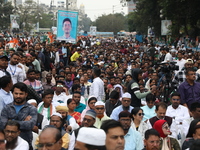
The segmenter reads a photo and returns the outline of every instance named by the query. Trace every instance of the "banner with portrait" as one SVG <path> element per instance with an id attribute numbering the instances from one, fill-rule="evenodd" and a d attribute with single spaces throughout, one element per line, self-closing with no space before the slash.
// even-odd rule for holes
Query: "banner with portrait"
<path id="1" fill-rule="evenodd" d="M 171 32 L 170 27 L 172 24 L 171 20 L 162 20 L 161 23 L 161 35 L 171 35 Z"/>
<path id="2" fill-rule="evenodd" d="M 66 11 L 62 10 L 58 10 L 57 17 L 57 40 L 63 40 L 67 42 L 75 43 L 76 41 L 77 34 L 78 20 L 78 12 Z"/>
<path id="3" fill-rule="evenodd" d="M 19 28 L 19 23 L 18 25 L 19 21 L 19 16 L 17 15 L 11 14 L 10 17 L 11 26 L 12 30 L 14 28 Z"/>

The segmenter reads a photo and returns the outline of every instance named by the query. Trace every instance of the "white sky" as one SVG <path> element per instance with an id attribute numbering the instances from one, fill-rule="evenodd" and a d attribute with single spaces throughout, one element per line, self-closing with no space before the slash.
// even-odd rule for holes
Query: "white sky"
<path id="1" fill-rule="evenodd" d="M 113 13 L 113 5 L 114 7 L 114 13 L 119 13 L 124 12 L 124 14 L 127 14 L 127 7 L 122 7 L 122 4 L 120 4 L 120 0 L 77 0 L 77 4 L 78 8 L 79 8 L 81 4 L 84 4 L 85 8 L 85 12 L 91 19 L 93 21 L 103 14 L 108 14 Z M 38 0 L 41 2 L 39 3 L 44 3 L 49 5 L 51 1 L 52 0 Z M 56 5 L 58 0 L 56 0 L 54 0 L 54 5 Z M 60 1 L 67 1 L 65 0 L 59 0 Z"/>

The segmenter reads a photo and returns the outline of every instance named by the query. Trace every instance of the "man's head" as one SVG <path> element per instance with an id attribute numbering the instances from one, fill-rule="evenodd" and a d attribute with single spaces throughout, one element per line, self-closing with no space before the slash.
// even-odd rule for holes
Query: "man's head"
<path id="1" fill-rule="evenodd" d="M 94 78 L 97 77 L 99 77 L 101 74 L 101 70 L 100 69 L 95 67 L 93 70 L 92 74 Z"/>
<path id="2" fill-rule="evenodd" d="M 128 110 L 130 106 L 131 102 L 131 95 L 127 92 L 123 94 L 122 97 L 122 105 L 124 109 Z"/>
<path id="3" fill-rule="evenodd" d="M 195 119 L 200 119 L 200 103 L 199 102 L 195 102 L 191 104 L 190 108 L 191 114 L 192 112 L 192 117 Z"/>
<path id="4" fill-rule="evenodd" d="M 126 134 L 127 131 L 128 132 L 129 129 L 131 125 L 131 113 L 130 113 L 127 111 L 122 111 L 121 113 L 120 111 L 119 117 L 119 121 L 121 124 Z"/>
<path id="5" fill-rule="evenodd" d="M 45 93 L 42 93 L 42 99 L 44 103 L 44 106 L 48 106 L 46 107 L 50 106 L 50 105 L 52 102 L 53 97 L 54 93 L 55 92 L 51 89 L 48 89 L 43 92 Z"/>
<path id="6" fill-rule="evenodd" d="M 144 145 L 146 146 L 146 150 L 159 150 L 160 140 L 160 136 L 158 132 L 154 129 L 150 129 L 146 131 L 145 134 Z"/>
<path id="7" fill-rule="evenodd" d="M 9 60 L 7 56 L 6 55 L 2 55 L 1 57 L 0 55 L 0 69 L 6 69 L 8 66 L 8 60 Z"/>
<path id="8" fill-rule="evenodd" d="M 50 125 L 52 125 L 56 127 L 57 129 L 61 129 L 63 124 L 62 115 L 59 113 L 53 113 L 51 117 L 50 118 Z"/>
<path id="9" fill-rule="evenodd" d="M 44 147 L 49 150 L 60 150 L 62 146 L 62 138 L 61 140 L 62 136 L 61 133 L 57 128 L 53 127 L 47 127 L 45 128 L 44 128 L 39 136 L 38 150 L 44 150 Z"/>
<path id="10" fill-rule="evenodd" d="M 47 82 L 51 82 L 52 78 L 52 74 L 48 73 L 46 76 L 46 78 Z"/>
<path id="11" fill-rule="evenodd" d="M 93 110 L 88 110 L 85 115 L 82 122 L 81 126 L 84 127 L 92 127 L 94 124 L 96 120 L 96 112 Z"/>
<path id="12" fill-rule="evenodd" d="M 104 103 L 101 101 L 97 101 L 95 104 L 95 110 L 97 117 L 100 117 L 104 116 L 105 108 L 105 103 Z"/>
<path id="13" fill-rule="evenodd" d="M 181 98 L 179 93 L 177 92 L 173 93 L 171 96 L 171 100 L 172 106 L 174 109 L 178 108 L 178 107 L 180 103 Z"/>
<path id="14" fill-rule="evenodd" d="M 185 67 L 186 69 L 193 68 L 194 64 L 193 60 L 191 59 L 187 59 L 185 63 Z"/>
<path id="15" fill-rule="evenodd" d="M 150 109 L 151 108 L 154 106 L 156 98 L 153 94 L 149 93 L 148 95 L 147 93 L 146 99 L 147 105 Z"/>
<path id="16" fill-rule="evenodd" d="M 70 19 L 69 18 L 65 18 L 63 21 L 63 30 L 66 37 L 66 38 L 70 37 L 70 33 L 72 29 L 72 24 Z"/>
<path id="17" fill-rule="evenodd" d="M 167 108 L 167 104 L 163 102 L 161 102 L 156 105 L 156 110 L 155 111 L 157 115 L 158 119 L 164 119 L 165 117 L 166 112 Z"/>
<path id="18" fill-rule="evenodd" d="M 26 98 L 28 94 L 27 91 L 28 90 L 26 84 L 25 84 L 21 82 L 17 82 L 19 83 L 14 84 L 12 90 L 12 92 L 14 100 L 14 104 L 17 105 L 22 105 L 26 102 Z"/>
<path id="19" fill-rule="evenodd" d="M 193 137 L 195 140 L 198 139 L 200 139 L 200 125 L 196 125 L 194 130 Z"/>
<path id="20" fill-rule="evenodd" d="M 58 81 L 60 80 L 56 81 L 56 90 L 55 91 L 59 93 L 63 92 L 63 88 L 65 83 L 62 81 Z"/>
<path id="21" fill-rule="evenodd" d="M 75 146 L 75 149 L 73 150 L 105 150 L 105 144 L 106 136 L 105 132 L 101 129 L 87 127 L 84 127 L 80 128 L 77 138 Z"/>
<path id="22" fill-rule="evenodd" d="M 19 63 L 20 55 L 19 53 L 13 53 L 11 56 L 10 60 L 10 64 L 13 65 L 17 65 Z"/>
<path id="23" fill-rule="evenodd" d="M 0 78 L 0 84 L 1 82 L 0 87 L 0 88 L 4 89 L 8 88 L 6 89 L 11 90 L 13 85 L 13 84 L 12 80 L 10 76 L 4 76 Z"/>
<path id="24" fill-rule="evenodd" d="M 5 136 L 6 142 L 7 140 L 6 148 L 9 149 L 14 149 L 17 143 L 17 139 L 20 134 L 20 125 L 17 121 L 11 120 L 9 120 L 6 125 L 4 129 Z"/>
<path id="25" fill-rule="evenodd" d="M 3 130 L 0 130 L 0 150 L 6 150 L 6 143 L 5 134 Z"/>
<path id="26" fill-rule="evenodd" d="M 81 97 L 81 93 L 77 91 L 73 93 L 72 98 L 72 99 L 76 101 L 76 104 L 79 104 L 80 102 Z"/>
<path id="27" fill-rule="evenodd" d="M 186 80 L 189 81 L 195 81 L 196 79 L 196 74 L 193 68 L 188 68 L 188 70 L 187 68 L 185 72 L 186 78 Z"/>
<path id="28" fill-rule="evenodd" d="M 36 70 L 32 69 L 29 69 L 27 72 L 27 76 L 28 80 L 33 81 L 35 80 L 36 76 Z"/>
<path id="29" fill-rule="evenodd" d="M 118 102 L 120 96 L 118 91 L 114 90 L 110 93 L 109 98 L 109 102 L 114 105 Z"/>
<path id="30" fill-rule="evenodd" d="M 68 109 L 66 105 L 67 104 L 61 104 L 56 107 L 56 112 L 60 113 L 61 114 L 63 119 L 67 117 L 68 113 Z"/>
<path id="31" fill-rule="evenodd" d="M 121 126 L 120 122 L 113 120 L 107 120 L 103 122 L 101 128 L 102 129 L 106 132 L 106 150 L 124 150 L 125 141 L 124 138 L 125 133 L 124 132 L 122 125 Z"/>

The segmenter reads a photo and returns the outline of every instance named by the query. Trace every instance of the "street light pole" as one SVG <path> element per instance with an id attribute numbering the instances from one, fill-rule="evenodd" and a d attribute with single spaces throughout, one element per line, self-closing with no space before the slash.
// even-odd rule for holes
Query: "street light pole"
<path id="1" fill-rule="evenodd" d="M 66 9 L 68 12 L 68 0 L 66 0 Z"/>

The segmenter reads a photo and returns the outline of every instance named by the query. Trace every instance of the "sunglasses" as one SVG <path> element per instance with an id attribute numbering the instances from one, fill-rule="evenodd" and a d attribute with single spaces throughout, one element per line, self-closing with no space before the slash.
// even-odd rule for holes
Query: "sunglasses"
<path id="1" fill-rule="evenodd" d="M 103 107 L 100 107 L 95 109 L 99 110 L 103 110 L 105 108 Z"/>
<path id="2" fill-rule="evenodd" d="M 138 116 L 144 116 L 144 113 L 138 113 Z"/>

